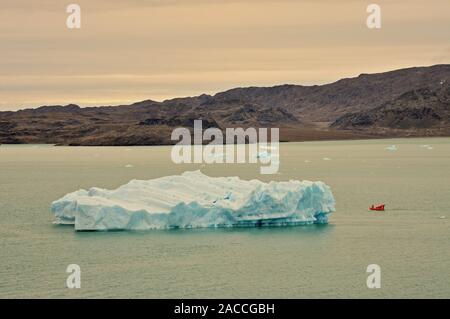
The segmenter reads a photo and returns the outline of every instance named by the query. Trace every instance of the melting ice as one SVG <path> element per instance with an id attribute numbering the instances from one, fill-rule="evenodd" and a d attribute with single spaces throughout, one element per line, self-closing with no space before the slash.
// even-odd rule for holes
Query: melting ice
<path id="1" fill-rule="evenodd" d="M 256 180 L 247 181 L 234 177 L 209 177 L 197 170 L 180 175 L 163 177 L 150 180 L 134 180 L 114 190 L 95 188 L 70 193 L 52 203 L 51 209 L 56 217 L 56 224 L 73 224 L 76 230 L 82 231 L 95 230 L 138 230 L 179 228 L 261 226 L 277 226 L 322 223 L 328 223 L 328 214 L 334 211 L 335 201 L 329 186 L 321 182 L 302 181 L 272 182 L 266 183 Z"/>

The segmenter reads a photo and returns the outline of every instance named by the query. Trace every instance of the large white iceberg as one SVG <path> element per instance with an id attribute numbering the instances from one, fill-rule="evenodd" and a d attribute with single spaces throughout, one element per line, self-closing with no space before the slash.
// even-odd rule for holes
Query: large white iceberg
<path id="1" fill-rule="evenodd" d="M 334 211 L 335 202 L 329 186 L 321 182 L 300 181 L 276 182 L 265 183 L 258 180 L 245 181 L 235 177 L 209 177 L 198 171 L 194 171 L 175 176 L 169 176 L 146 181 L 134 180 L 114 190 L 95 188 L 73 192 L 52 203 L 51 209 L 56 217 L 56 223 L 65 224 L 73 224 L 77 231 L 106 230 L 137 230 L 208 227 L 275 226 L 322 223 L 328 223 L 328 214 Z"/>

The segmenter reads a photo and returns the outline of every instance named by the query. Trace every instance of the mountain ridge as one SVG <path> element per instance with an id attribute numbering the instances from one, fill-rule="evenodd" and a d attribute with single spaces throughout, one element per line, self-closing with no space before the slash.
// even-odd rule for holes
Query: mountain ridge
<path id="1" fill-rule="evenodd" d="M 287 141 L 415 136 L 450 136 L 450 130 L 448 89 L 450 81 L 450 64 L 441 64 L 427 67 L 414 67 L 373 74 L 363 73 L 356 77 L 341 79 L 330 84 L 308 86 L 289 84 L 278 85 L 271 87 L 257 87 L 233 88 L 213 95 L 203 94 L 197 96 L 170 99 L 162 101 L 144 100 L 129 105 L 88 107 L 82 108 L 75 104 L 42 106 L 38 108 L 15 111 L 0 112 L 0 143 L 45 143 L 69 145 L 149 145 L 172 144 L 170 137 L 171 131 L 178 126 L 192 127 L 193 119 L 203 119 L 208 127 L 280 127 L 281 139 Z M 438 95 L 442 98 L 438 104 L 433 96 Z M 392 120 L 382 121 L 383 116 L 388 115 Z M 426 119 L 426 125 L 422 124 L 421 119 Z"/>

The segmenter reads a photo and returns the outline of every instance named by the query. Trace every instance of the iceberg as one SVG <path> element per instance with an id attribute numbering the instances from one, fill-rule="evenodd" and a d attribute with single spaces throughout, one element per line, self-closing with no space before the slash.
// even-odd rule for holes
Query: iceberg
<path id="1" fill-rule="evenodd" d="M 250 227 L 298 225 L 320 223 L 328 223 L 328 214 L 334 212 L 335 201 L 329 186 L 322 182 L 301 181 L 271 182 L 267 183 L 257 180 L 244 181 L 236 177 L 210 177 L 198 171 L 188 171 L 180 175 L 163 177 L 150 180 L 134 180 L 114 190 L 95 188 L 80 190 L 68 194 L 52 203 L 51 210 L 55 216 L 57 224 L 71 224 L 78 231 L 137 230 L 214 227 Z"/>

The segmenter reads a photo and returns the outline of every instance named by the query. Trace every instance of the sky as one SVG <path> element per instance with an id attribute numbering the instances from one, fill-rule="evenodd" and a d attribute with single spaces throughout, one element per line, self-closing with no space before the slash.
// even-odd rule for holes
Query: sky
<path id="1" fill-rule="evenodd" d="M 127 104 L 147 99 L 160 101 L 171 98 L 214 93 L 236 87 L 257 86 L 270 86 L 288 83 L 306 85 L 330 83 L 342 78 L 408 67 L 450 63 L 450 0 L 370 0 L 132 0 L 0 0 L 0 110 L 14 110 L 37 106 L 75 103 L 81 106 Z M 77 3 L 81 9 L 81 29 L 70 29 L 66 27 L 67 5 Z M 381 7 L 381 29 L 369 29 L 366 24 L 367 15 L 366 8 L 373 2 Z"/>

